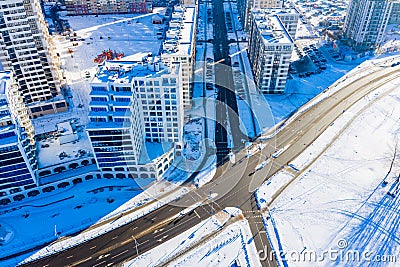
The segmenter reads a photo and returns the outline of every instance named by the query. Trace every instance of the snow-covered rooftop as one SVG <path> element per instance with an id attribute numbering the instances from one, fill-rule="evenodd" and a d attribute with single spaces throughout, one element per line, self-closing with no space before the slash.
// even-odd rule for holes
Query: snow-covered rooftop
<path id="1" fill-rule="evenodd" d="M 122 60 L 112 61 L 105 61 L 102 65 L 98 67 L 98 71 L 90 83 L 104 83 L 108 82 L 121 83 L 131 83 L 135 77 L 155 77 L 167 73 L 172 70 L 163 65 L 158 57 L 154 57 L 149 56 L 149 53 L 140 53 L 127 57 Z"/>
<path id="2" fill-rule="evenodd" d="M 49 137 L 38 142 L 37 141 L 38 159 L 39 168 L 43 168 L 59 164 L 68 162 L 79 158 L 87 156 L 91 154 L 91 145 L 86 133 L 83 129 L 81 130 L 77 130 L 75 133 L 78 139 L 74 141 L 62 144 L 60 142 L 60 137 L 54 137 L 50 135 Z M 79 153 L 79 151 L 83 151 L 86 153 Z M 65 155 L 60 157 L 61 153 Z"/>
<path id="3" fill-rule="evenodd" d="M 265 14 L 256 14 L 255 17 L 255 22 L 257 27 L 260 31 L 264 39 L 264 42 L 272 44 L 289 44 L 294 43 L 292 39 L 289 35 L 279 18 L 276 15 L 272 16 Z"/>
<path id="4" fill-rule="evenodd" d="M 172 18 L 169 24 L 169 28 L 166 34 L 166 39 L 163 44 L 163 53 L 167 53 L 169 54 L 173 53 L 180 54 L 190 54 L 192 47 L 195 29 L 196 11 L 195 7 L 185 7 L 183 8 L 179 7 L 175 7 L 175 11 L 172 15 Z"/>

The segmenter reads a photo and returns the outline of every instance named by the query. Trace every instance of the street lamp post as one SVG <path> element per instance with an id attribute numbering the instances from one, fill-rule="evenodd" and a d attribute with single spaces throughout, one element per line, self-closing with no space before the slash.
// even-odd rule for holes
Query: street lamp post
<path id="1" fill-rule="evenodd" d="M 133 234 L 132 237 L 134 239 L 136 251 L 137 253 L 137 257 L 138 255 L 138 244 L 136 239 Z"/>

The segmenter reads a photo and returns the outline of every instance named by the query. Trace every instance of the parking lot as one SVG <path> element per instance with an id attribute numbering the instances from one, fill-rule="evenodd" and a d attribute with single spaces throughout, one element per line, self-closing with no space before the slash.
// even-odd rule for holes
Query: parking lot
<path id="1" fill-rule="evenodd" d="M 299 59 L 291 64 L 288 72 L 292 75 L 298 74 L 300 78 L 308 77 L 313 74 L 319 74 L 323 71 L 327 69 L 327 65 L 326 67 L 327 60 L 316 44 L 313 44 L 302 46 L 299 44 L 295 44 L 295 51 Z M 337 56 L 338 58 L 338 53 Z"/>

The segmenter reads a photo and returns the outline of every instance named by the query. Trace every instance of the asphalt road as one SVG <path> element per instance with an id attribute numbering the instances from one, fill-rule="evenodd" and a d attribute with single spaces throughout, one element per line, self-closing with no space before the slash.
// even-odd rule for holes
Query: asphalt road
<path id="1" fill-rule="evenodd" d="M 121 262 L 134 257 L 150 249 L 179 234 L 226 207 L 239 207 L 249 221 L 255 238 L 257 249 L 264 245 L 270 250 L 269 245 L 266 241 L 264 230 L 258 216 L 259 212 L 255 202 L 253 193 L 255 189 L 275 173 L 284 168 L 289 168 L 287 164 L 291 161 L 318 137 L 339 116 L 360 99 L 381 85 L 390 81 L 389 75 L 400 76 L 400 67 L 379 68 L 372 74 L 366 75 L 362 78 L 348 85 L 328 98 L 304 112 L 280 131 L 273 138 L 262 141 L 266 146 L 251 157 L 246 157 L 247 150 L 244 149 L 235 154 L 237 162 L 233 164 L 229 161 L 219 167 L 213 181 L 198 189 L 193 190 L 179 200 L 169 204 L 139 219 L 85 243 L 59 253 L 25 265 L 26 266 L 106 266 L 117 265 Z M 200 201 L 204 204 L 190 213 L 178 218 L 172 217 L 188 207 Z M 269 157 L 272 153 L 284 147 L 288 148 L 274 159 Z M 255 167 L 267 158 L 270 158 L 264 168 L 255 172 Z M 275 260 L 262 262 L 263 266 L 276 266 Z M 218 194 L 211 203 L 207 198 L 212 194 Z"/>
<path id="2" fill-rule="evenodd" d="M 221 163 L 225 161 L 227 155 L 230 151 L 228 145 L 228 139 L 227 134 L 232 136 L 233 149 L 242 146 L 241 140 L 249 138 L 241 132 L 240 128 L 237 103 L 235 94 L 233 76 L 229 54 L 229 42 L 227 38 L 227 32 L 225 18 L 223 11 L 224 9 L 222 0 L 216 0 L 211 3 L 213 3 L 213 23 L 214 37 L 213 41 L 215 69 L 215 86 L 218 90 L 216 105 L 216 126 L 215 141 L 217 149 L 217 162 Z"/>

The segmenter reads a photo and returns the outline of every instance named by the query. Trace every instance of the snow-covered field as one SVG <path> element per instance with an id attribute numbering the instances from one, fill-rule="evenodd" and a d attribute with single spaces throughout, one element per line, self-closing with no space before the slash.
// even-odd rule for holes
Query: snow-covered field
<path id="1" fill-rule="evenodd" d="M 101 235 L 128 223 L 129 223 L 170 202 L 179 198 L 188 192 L 187 187 L 182 187 L 166 196 L 160 197 L 157 201 L 151 202 L 152 198 L 145 202 L 150 202 L 145 208 L 132 210 L 132 212 L 123 213 L 124 216 L 120 216 L 116 219 L 110 222 L 81 233 L 72 237 L 55 242 L 48 246 L 38 251 L 37 251 L 27 258 L 26 258 L 21 262 L 25 263 L 44 257 L 48 255 L 57 253 L 63 250 L 77 245 Z M 142 202 L 136 204 L 131 201 L 124 205 L 120 208 L 126 210 L 126 208 L 130 209 L 145 204 Z M 104 221 L 105 219 L 109 219 L 110 216 L 107 216 L 99 221 Z M 118 214 L 122 214 L 121 209 Z M 137 200 L 142 201 L 139 197 Z M 24 258 L 20 257 L 21 261 Z M 18 260 L 17 257 L 14 261 Z"/>
<path id="2" fill-rule="evenodd" d="M 301 171 L 300 175 L 278 196 L 268 208 L 268 212 L 264 218 L 268 235 L 276 251 L 287 253 L 280 259 L 283 265 L 298 266 L 308 266 L 312 264 L 319 266 L 332 265 L 382 266 L 382 261 L 393 261 L 392 255 L 399 257 L 400 249 L 398 208 L 400 204 L 398 193 L 393 197 L 388 195 L 388 191 L 394 194 L 399 187 L 398 175 L 400 171 L 397 146 L 399 129 L 398 119 L 400 115 L 399 79 L 370 94 L 343 114 L 328 131 L 335 131 L 335 127 L 346 129 L 336 137 L 328 134 L 321 136 L 324 140 L 319 146 L 312 147 L 292 163 L 300 170 L 311 163 L 309 167 Z M 261 187 L 257 195 L 262 208 L 266 208 L 266 204 L 272 200 L 272 195 L 283 186 L 278 184 L 283 180 L 289 181 L 294 177 L 282 171 Z M 309 157 L 315 156 L 323 151 L 330 138 L 335 140 L 314 162 L 310 162 Z M 326 253 L 333 250 L 338 252 L 335 257 L 331 258 Z M 383 266 L 396 266 L 396 263 L 385 262 Z M 349 258 L 349 254 L 359 259 Z M 345 127 L 351 119 L 353 122 Z M 307 259 L 311 255 L 316 258 Z"/>
<path id="3" fill-rule="evenodd" d="M 140 266 L 156 266 L 167 263 L 172 266 L 259 266 L 258 256 L 247 220 L 244 219 L 241 211 L 235 208 L 228 208 L 213 216 L 172 239 L 132 260 L 125 263 L 123 267 Z"/>
<path id="4" fill-rule="evenodd" d="M 24 200 L 10 207 L 7 206 L 0 209 L 0 224 L 4 224 L 9 225 L 12 230 L 13 236 L 11 240 L 0 248 L 0 257 L 1 257 L 30 248 L 35 245 L 39 245 L 53 240 L 58 237 L 70 234 L 86 228 L 96 222 L 106 214 L 114 210 L 127 201 L 142 192 L 143 190 L 136 182 L 130 179 L 94 179 L 65 189 L 59 189 L 51 193 L 45 197 L 37 197 Z"/>

